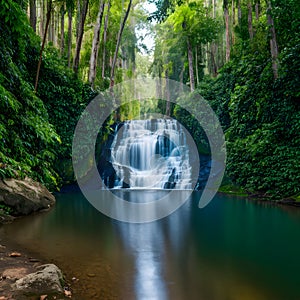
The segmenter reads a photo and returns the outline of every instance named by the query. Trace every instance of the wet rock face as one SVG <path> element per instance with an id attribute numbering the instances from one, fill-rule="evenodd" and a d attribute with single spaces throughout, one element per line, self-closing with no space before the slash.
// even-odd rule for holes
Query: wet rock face
<path id="1" fill-rule="evenodd" d="M 33 295 L 54 294 L 64 294 L 63 285 L 63 276 L 61 271 L 56 265 L 52 264 L 47 264 L 38 267 L 38 271 L 27 275 L 22 278 L 18 279 L 12 286 L 14 293 L 21 295 Z"/>
<path id="2" fill-rule="evenodd" d="M 40 183 L 34 181 L 31 179 L 27 178 L 23 180 L 14 179 L 10 179 L 0 180 L 0 204 L 4 204 L 12 209 L 12 214 L 17 216 L 22 215 L 26 215 L 40 210 L 49 208 L 54 205 L 55 199 L 53 195 Z"/>

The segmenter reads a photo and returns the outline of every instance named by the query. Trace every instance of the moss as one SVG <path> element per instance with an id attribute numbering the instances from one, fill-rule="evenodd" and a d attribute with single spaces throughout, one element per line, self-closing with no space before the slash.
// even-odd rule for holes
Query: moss
<path id="1" fill-rule="evenodd" d="M 290 197 L 297 202 L 299 202 L 300 204 L 300 195 L 295 195 L 297 196 Z"/>
<path id="2" fill-rule="evenodd" d="M 248 194 L 240 187 L 236 185 L 232 184 L 225 184 L 227 185 L 223 185 L 219 188 L 219 192 L 220 192 L 232 195 L 241 196 L 248 196 Z"/>

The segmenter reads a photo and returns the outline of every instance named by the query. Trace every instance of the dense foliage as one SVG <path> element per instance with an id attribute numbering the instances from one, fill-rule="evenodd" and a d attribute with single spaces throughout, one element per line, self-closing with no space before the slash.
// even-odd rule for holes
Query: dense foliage
<path id="1" fill-rule="evenodd" d="M 64 158 L 71 159 L 71 140 L 76 122 L 87 101 L 92 97 L 91 90 L 73 75 L 65 66 L 64 62 L 59 58 L 56 50 L 50 48 L 44 52 L 38 93 L 35 95 L 33 86 L 40 49 L 40 39 L 34 33 L 28 22 L 25 12 L 13 1 L 1 2 L 0 17 L 0 57 L 0 142 L 0 174 L 1 178 L 10 177 L 20 177 L 29 176 L 44 183 L 52 189 L 58 186 L 60 178 L 58 174 L 57 161 Z"/>
<path id="2" fill-rule="evenodd" d="M 230 2 L 224 0 L 221 8 L 218 1 L 216 6 L 209 4 L 207 9 L 217 20 L 224 11 L 224 27 L 219 29 L 226 41 L 225 48 L 215 33 L 211 44 L 197 40 L 197 31 L 202 38 L 211 33 L 208 22 L 204 28 L 199 21 L 199 14 L 195 15 L 188 9 L 197 5 L 201 7 L 201 1 L 182 1 L 178 4 L 173 1 L 156 0 L 158 9 L 169 6 L 161 12 L 165 14 L 159 18 L 159 12 L 153 13 L 161 22 L 156 31 L 158 40 L 154 55 L 154 62 L 151 70 L 153 74 L 164 74 L 175 80 L 190 84 L 191 72 L 187 73 L 188 59 L 187 52 L 179 52 L 186 47 L 184 41 L 184 30 L 188 28 L 186 34 L 197 41 L 193 44 L 193 69 L 198 78 L 196 84 L 198 92 L 208 100 L 218 116 L 226 136 L 228 156 L 227 165 L 227 174 L 234 183 L 239 185 L 250 193 L 258 193 L 262 196 L 278 199 L 298 195 L 300 191 L 300 83 L 300 42 L 299 38 L 300 18 L 299 2 L 291 0 L 286 1 L 276 0 L 261 3 L 248 1 Z M 192 132 L 201 152 L 208 152 L 208 146 L 203 133 L 193 116 L 179 106 L 172 109 L 172 114 Z M 189 98 L 183 99 L 185 108 L 197 109 L 198 103 L 192 92 Z M 217 53 L 226 56 L 226 63 L 221 59 L 223 67 L 218 70 Z M 173 30 L 165 30 L 170 22 L 173 24 Z M 214 71 L 209 67 L 210 63 L 214 66 Z M 279 49 L 277 54 L 275 47 Z M 205 19 L 201 16 L 200 21 Z"/>
<path id="3" fill-rule="evenodd" d="M 224 66 L 216 80 L 208 79 L 200 86 L 200 91 L 211 103 L 218 115 L 225 131 L 228 151 L 227 172 L 232 180 L 251 193 L 259 192 L 264 196 L 269 196 L 273 198 L 281 198 L 299 194 L 300 190 L 300 146 L 300 52 L 299 27 L 291 34 L 289 21 L 285 24 L 276 19 L 278 31 L 278 40 L 282 42 L 280 46 L 282 50 L 279 58 L 280 64 L 278 78 L 274 79 L 272 69 L 272 61 L 268 49 L 268 33 L 260 31 L 252 42 L 243 38 L 234 48 L 234 55 L 231 61 Z M 274 15 L 283 11 L 287 12 L 290 6 L 277 1 Z M 294 14 L 293 25 L 299 24 L 299 15 Z"/>
<path id="4" fill-rule="evenodd" d="M 195 89 L 209 102 L 218 116 L 226 136 L 228 153 L 227 174 L 232 181 L 251 193 L 278 198 L 299 195 L 300 163 L 300 76 L 300 13 L 299 4 L 296 0 L 244 1 L 213 1 L 206 3 L 200 0 L 148 0 L 157 5 L 157 11 L 147 16 L 141 5 L 147 0 L 133 2 L 128 19 L 121 34 L 126 8 L 132 1 L 113 0 L 101 6 L 102 1 L 43 1 L 36 1 L 40 4 L 52 3 L 52 15 L 47 36 L 43 32 L 48 9 L 39 5 L 32 11 L 32 2 L 7 0 L 0 3 L 0 177 L 20 177 L 29 176 L 41 181 L 53 188 L 58 185 L 61 178 L 71 180 L 71 146 L 74 127 L 83 109 L 96 94 L 90 87 L 102 89 L 126 79 L 138 77 L 149 67 L 151 74 L 161 78 L 161 85 L 157 92 L 167 99 L 171 95 L 163 78 L 169 78 L 190 86 L 191 94 L 178 102 L 191 110 L 200 110 Z M 210 152 L 205 134 L 194 117 L 178 105 L 168 105 L 168 101 L 158 101 L 157 108 L 161 113 L 175 117 L 191 131 L 201 152 Z M 140 53 L 138 48 L 146 50 L 143 38 L 138 38 L 138 29 L 154 27 L 156 43 L 152 59 Z M 43 54 L 37 92 L 33 92 L 41 45 L 42 37 L 47 37 L 47 44 Z M 139 105 L 120 108 L 120 120 L 132 117 Z M 107 132 L 114 119 L 110 118 L 105 126 Z M 26 13 L 28 6 L 30 11 L 30 27 Z M 157 21 L 156 25 L 147 23 L 147 19 Z M 81 46 L 79 42 L 80 31 L 83 37 Z M 35 17 L 41 26 L 34 24 Z M 119 41 L 120 47 L 119 52 L 116 46 Z M 89 85 L 82 82 L 89 79 Z M 87 11 L 84 17 L 84 4 Z M 77 58 L 78 66 L 74 67 Z M 104 139 L 105 134 L 99 136 Z"/>

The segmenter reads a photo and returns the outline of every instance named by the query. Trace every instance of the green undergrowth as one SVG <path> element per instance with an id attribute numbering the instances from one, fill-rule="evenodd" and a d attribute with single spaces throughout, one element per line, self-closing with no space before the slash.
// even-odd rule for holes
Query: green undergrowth
<path id="1" fill-rule="evenodd" d="M 91 92 L 91 88 L 75 77 L 74 73 L 67 68 L 65 61 L 59 58 L 57 50 L 48 47 L 44 50 L 37 93 L 34 92 L 34 85 L 41 43 L 40 39 L 33 31 L 29 24 L 27 15 L 16 2 L 9 0 L 0 4 L 0 178 L 23 178 L 27 176 L 43 183 L 52 190 L 56 190 L 62 183 L 60 170 L 56 167 L 60 159 L 71 159 L 71 143 L 75 125 L 87 102 L 95 95 Z"/>

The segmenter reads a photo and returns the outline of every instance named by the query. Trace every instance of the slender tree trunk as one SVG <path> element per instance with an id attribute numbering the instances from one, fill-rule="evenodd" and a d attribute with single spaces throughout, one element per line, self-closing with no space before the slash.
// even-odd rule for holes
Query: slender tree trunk
<path id="1" fill-rule="evenodd" d="M 238 23 L 240 27 L 241 25 L 242 14 L 241 5 L 241 0 L 238 0 Z"/>
<path id="2" fill-rule="evenodd" d="M 102 62 L 102 79 L 104 79 L 105 75 L 106 56 L 106 47 L 107 35 L 108 25 L 110 9 L 111 5 L 111 1 L 109 0 L 107 6 L 107 11 L 105 19 L 103 35 L 103 45 Z"/>
<path id="3" fill-rule="evenodd" d="M 54 15 L 54 33 L 53 38 L 54 36 L 54 40 L 53 42 L 55 47 L 59 46 L 58 45 L 58 37 L 59 27 L 59 23 L 60 17 L 59 19 L 59 14 L 60 13 L 56 12 L 52 15 Z"/>
<path id="4" fill-rule="evenodd" d="M 74 60 L 73 69 L 76 75 L 77 74 L 78 74 L 79 65 L 80 57 L 80 53 L 82 42 L 84 31 L 84 26 L 86 18 L 88 8 L 89 0 L 84 0 L 83 4 L 81 17 L 80 20 L 80 24 L 79 28 L 78 37 L 76 45 L 75 55 Z"/>
<path id="5" fill-rule="evenodd" d="M 32 27 L 34 31 L 35 33 L 36 31 L 36 23 L 37 19 L 36 14 L 36 0 L 30 0 L 30 24 Z"/>
<path id="6" fill-rule="evenodd" d="M 165 93 L 166 105 L 166 109 L 165 114 L 166 116 L 170 116 L 170 95 L 169 78 L 169 72 L 168 67 L 165 71 Z"/>
<path id="7" fill-rule="evenodd" d="M 252 4 L 251 0 L 249 0 L 247 5 L 248 7 L 248 28 L 250 40 L 252 41 L 253 39 L 254 34 L 253 33 L 253 28 L 252 11 Z"/>
<path id="8" fill-rule="evenodd" d="M 267 20 L 271 37 L 270 40 L 270 48 L 272 60 L 272 66 L 274 77 L 276 80 L 278 77 L 278 67 L 279 69 L 278 54 L 279 54 L 277 41 L 276 37 L 276 33 L 274 23 L 274 21 L 271 14 L 272 9 L 270 0 L 268 3 L 267 18 Z"/>
<path id="9" fill-rule="evenodd" d="M 235 0 L 232 0 L 231 6 L 232 10 L 232 28 L 231 33 L 232 45 L 236 44 L 235 43 L 235 36 L 234 27 L 236 22 L 235 9 Z"/>
<path id="10" fill-rule="evenodd" d="M 196 78 L 197 86 L 198 86 L 200 82 L 199 78 L 198 63 L 198 49 L 196 45 L 195 50 L 195 64 Z"/>
<path id="11" fill-rule="evenodd" d="M 260 15 L 260 1 L 258 0 L 256 0 L 255 9 L 255 13 L 256 19 L 258 22 Z"/>
<path id="12" fill-rule="evenodd" d="M 65 28 L 64 23 L 64 18 L 66 10 L 65 9 L 65 5 L 64 3 L 61 7 L 61 26 L 60 31 L 61 29 L 60 50 L 61 56 L 65 55 L 64 54 L 65 42 L 64 32 Z"/>
<path id="13" fill-rule="evenodd" d="M 45 24 L 44 19 L 45 21 L 44 13 L 45 15 L 45 9 L 44 0 L 41 0 L 40 16 L 40 37 L 42 38 L 44 35 Z"/>
<path id="14" fill-rule="evenodd" d="M 114 81 L 115 69 L 118 53 L 122 36 L 126 21 L 127 21 L 127 17 L 128 18 L 132 3 L 132 0 L 129 0 L 129 3 L 124 17 L 123 22 L 121 22 L 119 31 L 118 33 L 117 42 L 113 59 L 112 63 L 110 81 L 110 87 L 113 87 L 114 85 Z"/>
<path id="15" fill-rule="evenodd" d="M 216 52 L 217 46 L 216 41 L 213 41 L 210 45 L 210 59 L 212 67 L 212 73 L 213 77 L 216 77 L 217 73 L 216 60 Z M 213 6 L 212 15 L 213 19 L 216 19 L 216 0 L 213 0 L 212 4 Z"/>
<path id="16" fill-rule="evenodd" d="M 194 72 L 193 61 L 193 57 L 192 48 L 189 39 L 187 39 L 187 43 L 188 57 L 189 71 L 190 83 L 190 87 L 192 93 L 195 89 L 195 81 Z"/>
<path id="17" fill-rule="evenodd" d="M 93 88 L 94 87 L 94 83 L 96 76 L 96 72 L 99 49 L 100 35 L 102 21 L 104 10 L 104 4 L 105 6 L 104 0 L 101 0 L 99 8 L 99 10 L 96 23 L 94 30 L 94 34 L 91 53 L 89 71 L 89 81 Z"/>
<path id="18" fill-rule="evenodd" d="M 183 85 L 184 73 L 185 69 L 184 62 L 183 62 L 181 71 L 179 77 L 181 85 L 182 83 Z"/>
<path id="19" fill-rule="evenodd" d="M 230 59 L 230 37 L 229 20 L 229 16 L 228 5 L 227 0 L 225 0 L 224 3 L 224 8 L 225 26 L 226 44 L 226 61 L 227 63 Z"/>
<path id="20" fill-rule="evenodd" d="M 211 72 L 213 77 L 216 77 L 218 72 L 218 69 L 216 61 L 216 54 L 215 56 L 216 50 L 216 46 L 214 43 L 212 46 L 211 44 L 211 49 L 212 49 L 214 50 L 210 52 L 211 68 Z"/>
<path id="21" fill-rule="evenodd" d="M 52 42 L 53 46 L 54 44 L 54 38 L 55 32 L 54 28 L 55 24 L 54 16 L 55 12 L 53 11 L 51 15 L 49 30 L 49 41 Z"/>
<path id="22" fill-rule="evenodd" d="M 68 63 L 68 67 L 71 68 L 71 64 L 72 48 L 72 9 L 71 5 L 68 9 L 68 52 L 67 57 Z"/>
<path id="23" fill-rule="evenodd" d="M 81 0 L 77 0 L 77 5 L 76 20 L 76 43 L 77 43 L 79 35 L 79 30 L 81 19 L 81 11 L 82 7 L 81 4 Z"/>
<path id="24" fill-rule="evenodd" d="M 236 21 L 236 13 L 235 9 L 236 11 L 235 4 L 235 0 L 232 0 L 232 4 L 231 2 L 232 8 L 231 6 L 232 10 L 232 24 L 235 25 Z"/>
<path id="25" fill-rule="evenodd" d="M 41 47 L 39 60 L 37 70 L 35 84 L 35 92 L 37 92 L 39 77 L 40 69 L 42 60 L 42 56 L 45 45 L 46 39 L 47 34 L 50 21 L 51 17 L 52 5 L 52 0 L 48 0 L 46 20 L 46 25 L 44 33 L 42 45 Z"/>

